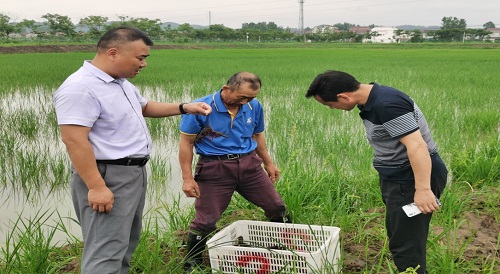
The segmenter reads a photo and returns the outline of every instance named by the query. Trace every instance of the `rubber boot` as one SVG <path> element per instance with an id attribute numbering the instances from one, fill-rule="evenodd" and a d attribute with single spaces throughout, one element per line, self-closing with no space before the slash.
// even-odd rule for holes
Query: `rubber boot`
<path id="1" fill-rule="evenodd" d="M 292 223 L 292 219 L 291 215 L 287 209 L 285 208 L 282 210 L 277 214 L 269 219 L 271 222 L 288 223 Z"/>
<path id="2" fill-rule="evenodd" d="M 206 245 L 207 239 L 206 235 L 197 234 L 190 232 L 188 238 L 188 251 L 186 257 L 184 265 L 184 273 L 191 273 L 195 269 L 201 265 L 203 260 L 202 255 Z"/>

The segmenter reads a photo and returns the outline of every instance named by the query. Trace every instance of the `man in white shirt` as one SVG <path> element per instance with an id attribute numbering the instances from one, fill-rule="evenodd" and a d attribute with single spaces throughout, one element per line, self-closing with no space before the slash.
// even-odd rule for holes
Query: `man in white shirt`
<path id="1" fill-rule="evenodd" d="M 188 113 L 208 115 L 212 108 L 206 103 L 194 103 L 184 104 L 149 101 L 142 97 L 135 86 L 125 79 L 135 77 L 147 66 L 146 59 L 150 54 L 151 39 L 138 29 L 125 26 L 111 29 L 102 36 L 97 45 L 97 52 L 93 60 L 84 62 L 81 68 L 66 79 L 54 95 L 54 103 L 62 137 L 72 164 L 71 189 L 76 215 L 81 225 L 84 244 L 81 266 L 81 273 L 127 273 L 130 267 L 130 260 L 137 245 L 140 237 L 147 182 L 146 165 L 152 148 L 152 142 L 144 117 L 164 117 Z"/>

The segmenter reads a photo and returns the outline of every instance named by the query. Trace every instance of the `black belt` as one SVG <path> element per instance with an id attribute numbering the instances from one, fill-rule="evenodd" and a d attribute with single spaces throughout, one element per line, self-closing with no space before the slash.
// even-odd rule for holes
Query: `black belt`
<path id="1" fill-rule="evenodd" d="M 141 167 L 145 165 L 148 161 L 150 157 L 146 156 L 147 157 L 139 158 L 132 158 L 128 157 L 114 160 L 96 160 L 97 163 L 107 164 L 116 165 L 133 166 L 137 166 Z"/>
<path id="2" fill-rule="evenodd" d="M 217 155 L 207 155 L 199 154 L 199 156 L 201 159 L 220 160 L 236 160 L 245 156 L 249 155 L 253 153 L 253 152 L 254 151 L 242 154 L 235 154 Z"/>

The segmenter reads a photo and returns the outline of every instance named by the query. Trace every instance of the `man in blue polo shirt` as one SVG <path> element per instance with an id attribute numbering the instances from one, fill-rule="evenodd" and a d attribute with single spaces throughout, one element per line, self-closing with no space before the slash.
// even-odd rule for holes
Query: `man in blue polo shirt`
<path id="1" fill-rule="evenodd" d="M 264 114 L 262 106 L 256 98 L 261 88 L 261 79 L 254 74 L 247 72 L 239 72 L 230 77 L 226 84 L 217 92 L 199 99 L 194 102 L 204 102 L 211 106 L 213 111 L 209 116 L 195 115 L 183 115 L 180 125 L 181 136 L 179 158 L 184 182 L 182 188 L 187 197 L 195 197 L 195 219 L 191 222 L 188 244 L 188 253 L 185 267 L 185 271 L 190 271 L 202 262 L 202 254 L 206 241 L 206 236 L 215 230 L 217 222 L 228 205 L 235 190 L 249 201 L 263 209 L 267 218 L 272 221 L 281 222 L 290 222 L 284 202 L 274 187 L 274 182 L 279 179 L 280 172 L 273 163 L 267 150 L 264 135 Z M 199 156 L 193 175 L 192 167 L 193 155 L 193 147 Z"/>
<path id="2" fill-rule="evenodd" d="M 373 166 L 379 172 L 379 179 L 383 201 L 386 206 L 386 228 L 389 239 L 389 248 L 395 263 L 399 271 L 404 271 L 410 268 L 416 269 L 418 273 L 426 273 L 426 245 L 432 213 L 440 208 L 438 199 L 445 187 L 447 180 L 447 170 L 437 151 L 437 147 L 432 138 L 424 115 L 415 103 L 409 96 L 398 90 L 387 86 L 383 86 L 376 83 L 362 84 L 349 74 L 339 71 L 328 71 L 317 76 L 311 84 L 306 94 L 307 98 L 313 97 L 320 103 L 332 109 L 351 110 L 357 106 L 366 129 L 366 134 L 370 144 L 374 150 Z M 413 202 L 422 213 L 415 216 L 407 215 L 402 207 Z"/>

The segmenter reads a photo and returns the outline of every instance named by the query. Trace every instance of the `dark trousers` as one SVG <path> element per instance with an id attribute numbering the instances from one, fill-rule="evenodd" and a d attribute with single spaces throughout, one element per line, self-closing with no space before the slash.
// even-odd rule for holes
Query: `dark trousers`
<path id="1" fill-rule="evenodd" d="M 284 202 L 276 190 L 267 173 L 262 167 L 262 159 L 256 155 L 256 152 L 235 160 L 200 159 L 197 164 L 195 170 L 195 179 L 199 186 L 201 194 L 195 201 L 195 218 L 190 225 L 190 229 L 206 235 L 216 230 L 216 224 L 227 207 L 234 192 L 237 192 L 250 202 L 260 207 L 264 210 L 266 217 L 272 220 L 283 216 L 286 209 Z"/>
<path id="2" fill-rule="evenodd" d="M 395 264 L 400 272 L 404 271 L 409 267 L 415 268 L 419 266 L 418 273 L 426 273 L 426 246 L 429 230 L 429 226 L 432 214 L 419 214 L 413 217 L 408 217 L 401 207 L 414 201 L 415 188 L 414 184 L 402 184 L 380 179 L 380 184 L 383 200 L 386 207 L 386 228 L 389 241 L 389 247 Z M 431 188 L 436 197 L 440 197 L 445 187 L 447 180 L 447 173 L 443 173 L 431 178 Z"/>

